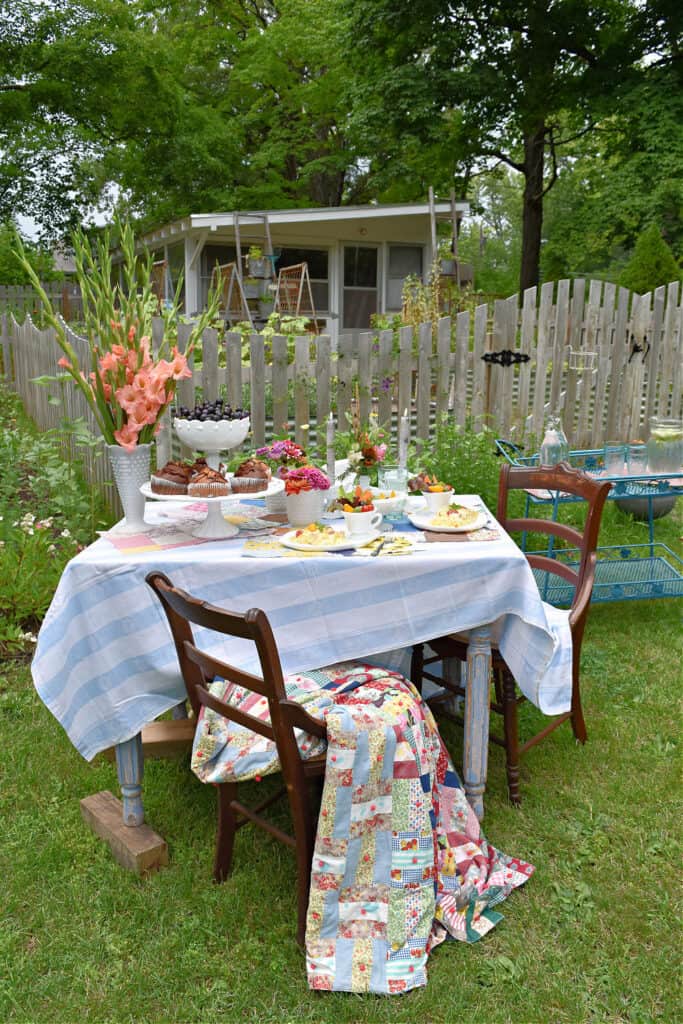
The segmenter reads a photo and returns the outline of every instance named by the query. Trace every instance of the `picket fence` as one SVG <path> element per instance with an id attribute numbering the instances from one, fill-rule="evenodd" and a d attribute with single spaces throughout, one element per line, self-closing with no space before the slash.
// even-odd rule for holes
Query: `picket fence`
<path id="1" fill-rule="evenodd" d="M 72 281 L 54 281 L 41 283 L 54 309 L 58 311 L 66 321 L 74 321 L 82 318 L 83 310 L 82 299 L 79 285 Z M 30 315 L 39 313 L 41 304 L 36 292 L 32 286 L 18 285 L 0 285 L 0 310 L 13 313 L 23 319 L 26 314 Z"/>
<path id="2" fill-rule="evenodd" d="M 259 445 L 288 428 L 297 441 L 325 451 L 325 425 L 331 411 L 337 429 L 347 430 L 346 416 L 356 404 L 362 421 L 372 413 L 390 429 L 395 450 L 399 418 L 407 409 L 413 441 L 427 438 L 436 418 L 444 415 L 521 443 L 537 443 L 549 410 L 559 411 L 572 448 L 602 447 L 606 440 L 645 438 L 651 415 L 681 417 L 683 308 L 679 281 L 642 296 L 600 281 L 564 280 L 525 291 L 520 309 L 518 295 L 416 327 L 341 336 L 334 347 L 330 337 L 264 338 L 206 330 L 193 378 L 179 384 L 178 403 L 192 407 L 198 394 L 210 400 L 221 394 L 234 406 L 249 403 L 252 433 L 249 444 Z M 20 324 L 11 313 L 2 317 L 2 350 L 5 379 L 21 396 L 28 412 L 41 429 L 57 429 L 62 419 L 91 418 L 79 391 L 69 385 L 62 390 L 64 409 L 50 402 L 48 394 L 61 395 L 58 384 L 42 387 L 31 382 L 36 377 L 55 374 L 60 353 L 52 329 L 39 330 L 28 315 Z M 87 473 L 103 485 L 110 477 L 106 461 L 87 454 Z M 172 434 L 167 423 L 158 440 L 157 460 L 164 461 L 171 453 Z M 88 344 L 67 327 L 70 341 L 85 366 L 89 365 Z M 178 344 L 184 348 L 191 325 L 178 323 Z M 156 341 L 163 326 L 160 320 L 153 325 Z"/>

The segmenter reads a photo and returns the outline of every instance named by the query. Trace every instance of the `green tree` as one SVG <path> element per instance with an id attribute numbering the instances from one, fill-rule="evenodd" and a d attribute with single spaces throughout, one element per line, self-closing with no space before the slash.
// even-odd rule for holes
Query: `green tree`
<path id="1" fill-rule="evenodd" d="M 16 235 L 16 230 L 14 225 L 10 223 L 0 225 L 0 285 L 22 285 L 30 283 L 30 278 L 16 257 L 14 250 Z M 41 281 L 46 281 L 58 279 L 64 276 L 54 270 L 54 260 L 51 252 L 24 240 L 25 254 Z"/>
<path id="2" fill-rule="evenodd" d="M 54 0 L 42 6 L 28 0 L 0 0 L 0 219 L 28 212 L 58 235 L 80 220 L 85 209 L 117 203 L 121 210 L 148 223 L 221 208 L 331 204 L 341 202 L 347 167 L 353 164 L 344 133 L 346 114 L 341 97 L 342 72 L 332 8 L 319 0 L 211 0 L 170 0 Z"/>
<path id="3" fill-rule="evenodd" d="M 452 146 L 465 181 L 474 169 L 499 161 L 523 175 L 521 289 L 538 283 L 544 199 L 558 178 L 558 157 L 563 147 L 594 129 L 598 120 L 618 104 L 620 90 L 637 77 L 642 56 L 662 35 L 661 23 L 637 0 L 561 0 L 552 4 L 539 0 L 527 4 L 463 0 L 424 0 L 417 6 L 410 0 L 341 0 L 349 19 L 346 44 L 357 59 L 358 87 L 355 91 L 354 119 L 371 147 L 367 155 L 381 179 L 410 165 L 410 153 L 421 141 L 430 149 L 441 136 Z M 407 142 L 395 144 L 404 135 Z M 379 148 L 380 158 L 371 155 Z"/>
<path id="4" fill-rule="evenodd" d="M 669 247 L 663 238 L 659 227 L 653 223 L 644 230 L 637 240 L 634 251 L 620 277 L 620 284 L 640 294 L 648 292 L 659 286 L 683 279 L 681 269 Z"/>
<path id="5" fill-rule="evenodd" d="M 547 200 L 544 221 L 544 244 L 541 256 L 542 275 L 545 280 L 565 276 L 594 274 L 616 280 L 640 233 L 651 222 L 657 222 L 677 258 L 683 258 L 683 86 L 675 61 L 664 64 L 647 66 L 642 81 L 624 93 L 618 112 L 601 122 L 595 132 L 574 144 L 561 162 L 557 185 Z"/>

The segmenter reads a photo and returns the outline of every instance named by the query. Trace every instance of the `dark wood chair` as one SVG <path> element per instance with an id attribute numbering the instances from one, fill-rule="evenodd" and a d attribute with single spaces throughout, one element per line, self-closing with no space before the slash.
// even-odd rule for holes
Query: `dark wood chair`
<path id="1" fill-rule="evenodd" d="M 176 588 L 162 572 L 152 572 L 145 578 L 162 604 L 169 622 L 189 700 L 197 718 L 202 707 L 211 709 L 228 719 L 273 741 L 277 748 L 284 784 L 277 792 L 255 807 L 247 807 L 238 800 L 238 782 L 218 783 L 218 824 L 213 877 L 220 883 L 230 872 L 236 831 L 250 821 L 294 849 L 296 855 L 298 902 L 297 940 L 303 946 L 317 816 L 310 784 L 313 779 L 323 779 L 325 768 L 325 754 L 303 761 L 294 734 L 295 727 L 320 738 L 326 738 L 326 726 L 308 714 L 301 705 L 288 699 L 276 643 L 266 613 L 253 608 L 244 614 L 234 613 L 201 601 Z M 259 676 L 246 672 L 213 657 L 195 646 L 191 623 L 216 632 L 250 640 L 255 644 L 262 672 Z M 216 678 L 225 679 L 267 698 L 271 724 L 215 698 L 206 687 Z M 262 816 L 261 812 L 286 795 L 289 801 L 294 835 L 286 833 Z"/>
<path id="2" fill-rule="evenodd" d="M 570 710 L 553 718 L 547 726 L 523 743 L 519 741 L 517 708 L 526 698 L 517 692 L 514 678 L 497 648 L 491 649 L 495 700 L 490 701 L 491 710 L 503 716 L 504 737 L 491 735 L 489 740 L 505 748 L 509 797 L 513 804 L 521 804 L 519 788 L 519 758 L 569 718 L 576 739 L 584 743 L 587 737 L 580 696 L 580 663 L 581 645 L 595 577 L 596 549 L 603 507 L 611 485 L 594 480 L 564 463 L 552 467 L 525 468 L 503 465 L 499 480 L 497 519 L 508 532 L 537 533 L 566 541 L 577 550 L 575 566 L 569 565 L 547 554 L 528 553 L 527 558 L 532 568 L 568 582 L 574 589 L 569 615 L 572 638 L 572 697 Z M 565 492 L 584 499 L 588 506 L 583 530 L 551 520 L 508 517 L 508 495 L 511 490 L 538 489 Z M 443 715 L 462 723 L 462 717 L 444 709 L 452 694 L 465 695 L 465 689 L 456 682 L 444 679 L 425 669 L 426 665 L 449 658 L 467 662 L 467 644 L 465 636 L 450 635 L 428 642 L 435 656 L 425 658 L 423 644 L 414 646 L 411 667 L 411 679 L 419 688 L 424 677 L 434 681 L 445 690 L 428 701 L 438 715 L 440 703 Z"/>

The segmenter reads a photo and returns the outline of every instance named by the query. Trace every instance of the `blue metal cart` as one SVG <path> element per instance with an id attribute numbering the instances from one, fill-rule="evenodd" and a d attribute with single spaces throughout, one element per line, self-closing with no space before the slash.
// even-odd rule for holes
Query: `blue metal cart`
<path id="1" fill-rule="evenodd" d="M 683 596 L 683 559 L 666 545 L 656 542 L 654 536 L 655 511 L 658 501 L 683 497 L 683 471 L 677 473 L 606 476 L 602 450 L 573 450 L 567 459 L 571 465 L 613 483 L 607 499 L 623 502 L 634 500 L 646 503 L 649 539 L 647 544 L 599 547 L 592 603 L 611 601 Z M 570 605 L 573 594 L 571 585 L 548 573 L 534 570 L 542 597 L 553 605 Z M 525 517 L 533 505 L 552 506 L 551 517 L 556 520 L 561 505 L 579 502 L 583 499 L 558 492 L 543 491 L 526 494 Z M 496 445 L 499 452 L 512 466 L 538 466 L 539 455 L 524 456 L 521 449 L 509 441 L 498 439 Z M 552 537 L 546 554 L 574 566 L 578 564 L 577 551 L 555 548 Z M 526 548 L 526 536 L 522 536 L 522 549 Z"/>

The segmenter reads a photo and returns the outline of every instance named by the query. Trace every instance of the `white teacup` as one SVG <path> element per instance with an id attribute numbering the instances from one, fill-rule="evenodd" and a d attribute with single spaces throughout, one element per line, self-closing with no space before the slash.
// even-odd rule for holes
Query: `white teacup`
<path id="1" fill-rule="evenodd" d="M 435 513 L 449 506 L 453 498 L 453 490 L 447 491 L 423 491 L 422 493 L 427 505 L 429 511 Z"/>
<path id="2" fill-rule="evenodd" d="M 365 512 L 345 512 L 344 516 L 346 527 L 346 531 L 349 536 L 359 536 L 368 534 L 379 526 L 382 521 L 382 513 L 375 511 L 369 511 Z"/>

